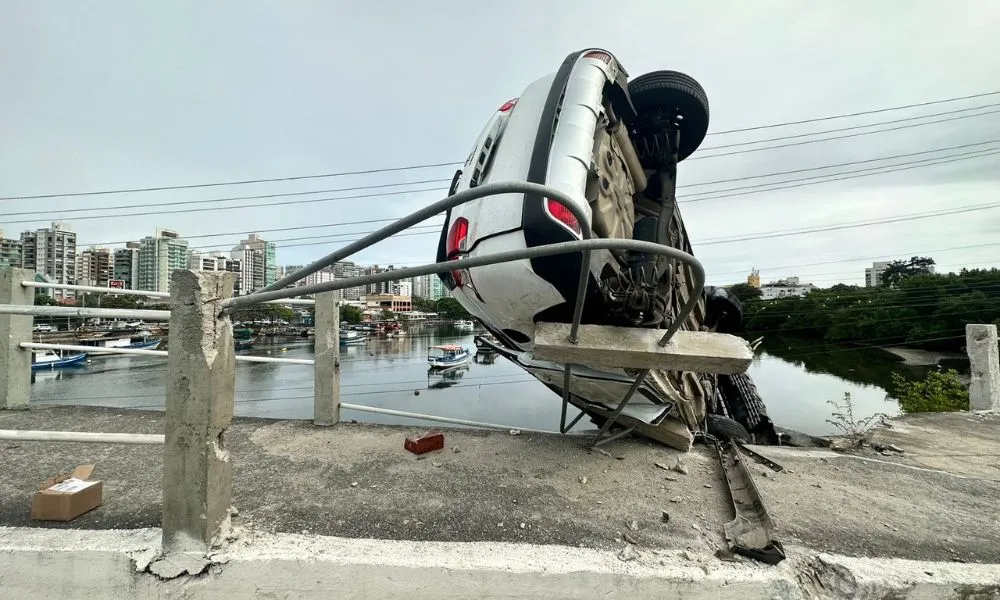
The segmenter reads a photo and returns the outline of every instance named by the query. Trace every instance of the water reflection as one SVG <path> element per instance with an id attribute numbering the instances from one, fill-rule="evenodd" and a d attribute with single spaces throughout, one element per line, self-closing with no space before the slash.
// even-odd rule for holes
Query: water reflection
<path id="1" fill-rule="evenodd" d="M 467 365 L 444 370 L 436 369 L 428 369 L 427 374 L 427 389 L 444 389 L 458 384 L 470 369 Z"/>
<path id="2" fill-rule="evenodd" d="M 761 351 L 798 367 L 809 373 L 833 375 L 844 380 L 864 385 L 877 386 L 885 390 L 890 389 L 892 372 L 898 372 L 910 379 L 922 378 L 933 366 L 908 365 L 899 357 L 882 349 L 820 343 L 792 338 L 766 338 L 761 345 Z"/>
<path id="3" fill-rule="evenodd" d="M 455 343 L 473 349 L 473 336 L 450 327 L 413 326 L 404 338 L 371 338 L 365 345 L 340 347 L 342 402 L 530 428 L 555 429 L 559 419 L 560 399 L 556 394 L 506 359 L 477 354 L 473 363 L 451 372 L 428 373 L 426 358 L 428 346 Z M 858 418 L 877 413 L 898 414 L 897 404 L 885 395 L 893 371 L 911 378 L 921 378 L 931 366 L 909 366 L 887 351 L 825 345 L 792 339 L 767 338 L 749 370 L 775 423 L 815 435 L 835 434 L 835 428 L 827 422 L 833 409 L 828 402 L 850 392 Z M 94 357 L 83 368 L 34 373 L 31 402 L 163 409 L 167 362 L 161 358 L 138 356 Z M 236 415 L 307 420 L 312 414 L 313 368 L 308 365 L 261 363 L 237 363 Z M 313 341 L 298 339 L 268 340 L 242 354 L 291 358 L 313 358 Z M 429 423 L 344 410 L 343 419 L 383 423 L 405 423 L 424 427 Z"/>

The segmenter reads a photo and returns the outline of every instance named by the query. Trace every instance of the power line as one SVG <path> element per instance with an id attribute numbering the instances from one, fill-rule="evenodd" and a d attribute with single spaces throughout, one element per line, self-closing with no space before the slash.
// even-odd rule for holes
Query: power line
<path id="1" fill-rule="evenodd" d="M 460 165 L 465 161 L 453 161 L 382 168 L 335 172 L 310 175 L 280 177 L 180 185 L 168 185 L 134 188 L 119 188 L 95 191 L 39 194 L 0 197 L 0 201 L 90 196 L 202 188 L 263 183 L 271 183 L 395 172 Z M 994 91 L 977 94 L 852 113 L 825 116 L 802 120 L 754 126 L 709 133 L 708 135 L 719 135 L 803 124 L 879 113 L 997 95 L 1000 91 Z M 858 127 L 864 127 L 896 122 L 900 120 L 876 123 Z M 928 118 L 937 114 L 932 114 L 914 118 Z M 962 109 L 963 110 L 974 110 L 981 107 Z"/>
<path id="2" fill-rule="evenodd" d="M 938 165 L 977 159 L 996 154 L 999 151 L 990 151 L 974 156 L 949 159 L 943 159 L 938 162 L 900 167 L 883 167 L 887 170 L 878 172 L 857 174 L 819 181 L 789 185 L 770 184 L 779 187 L 739 192 L 689 200 L 678 200 L 679 203 L 687 203 L 741 196 L 786 189 L 790 189 L 839 181 L 847 180 L 908 170 L 921 167 L 930 167 Z M 830 174 L 831 177 L 839 174 Z"/>
<path id="3" fill-rule="evenodd" d="M 73 218 L 73 220 L 105 219 L 157 215 L 180 214 L 260 208 L 265 208 L 275 206 L 283 206 L 320 203 L 343 200 L 392 196 L 430 192 L 439 192 L 444 191 L 448 188 L 421 188 L 421 189 L 343 196 L 316 199 L 296 200 L 238 206 L 210 207 L 165 211 L 149 211 L 141 213 L 85 215 Z M 8 224 L 37 222 L 38 219 L 9 221 Z"/>
<path id="4" fill-rule="evenodd" d="M 252 200 L 376 189 L 414 185 L 446 183 L 451 179 L 426 180 L 357 186 L 319 190 L 278 193 L 249 196 L 235 196 L 220 198 L 164 202 L 157 202 L 156 207 L 214 204 L 225 202 Z M 905 157 L 960 149 L 997 143 L 999 140 L 986 141 L 919 152 L 788 171 L 754 175 L 738 178 L 678 186 L 678 190 L 720 183 L 754 179 L 868 163 Z M 65 215 L 69 213 L 84 213 L 148 208 L 148 204 L 133 204 L 127 205 L 91 207 L 38 211 L 28 211 L 5 213 L 0 213 L 3 218 L 30 215 L 37 218 L 43 215 Z M 766 187 L 779 184 L 834 176 L 864 171 L 903 166 L 921 161 L 910 162 L 867 169 L 822 175 L 816 177 L 764 184 L 757 186 L 739 186 L 735 188 L 696 193 L 691 195 L 710 195 L 735 190 L 751 189 L 755 187 Z M 929 161 L 967 156 L 976 153 L 975 151 L 956 155 L 931 158 L 923 161 Z M 144 216 L 152 214 L 171 214 L 161 211 L 130 214 L 121 216 Z M 322 198 L 300 202 L 303 203 L 322 202 L 332 200 Z M 12 224 L 34 222 L 38 219 L 11 221 Z M 276 203 L 253 204 L 248 207 L 279 205 Z M 70 218 L 80 219 L 85 218 L 78 216 Z M 397 193 L 404 194 L 406 190 Z"/>
<path id="5" fill-rule="evenodd" d="M 764 239 L 840 230 L 913 220 L 1000 208 L 1000 203 L 991 203 L 989 204 L 979 205 L 922 213 L 915 213 L 875 220 L 859 221 L 774 232 L 760 232 L 747 234 L 743 237 L 719 238 L 700 242 L 695 245 L 713 245 L 738 242 L 754 241 Z"/>
<path id="6" fill-rule="evenodd" d="M 885 260 L 887 254 L 870 256 L 800 264 L 763 267 L 759 267 L 758 270 L 779 270 L 853 262 L 872 260 Z M 894 252 L 888 253 L 888 256 L 911 256 L 959 250 L 998 246 L 1000 242 L 993 243 L 975 244 L 927 250 L 905 251 Z M 742 274 L 746 273 L 748 269 L 740 269 L 742 270 L 717 273 L 713 273 L 713 275 L 723 275 Z"/>
<path id="7" fill-rule="evenodd" d="M 687 203 L 718 199 L 776 190 L 800 187 L 882 174 L 911 169 L 918 166 L 929 167 L 947 163 L 974 159 L 1000 153 L 1000 149 L 975 156 L 944 157 L 940 159 L 930 159 L 938 162 L 917 165 L 881 167 L 888 170 L 879 172 L 856 174 L 829 180 L 800 183 L 763 190 L 755 190 L 687 200 L 678 200 L 679 203 Z M 378 219 L 370 220 L 345 222 L 322 225 L 314 225 L 298 227 L 254 230 L 222 234 L 205 234 L 185 236 L 186 239 L 213 237 L 222 237 L 226 235 L 238 235 L 255 232 L 260 233 L 340 226 L 338 225 L 383 222 L 390 222 L 398 219 Z M 307 200 L 273 203 L 267 206 L 274 206 L 335 200 L 374 197 L 431 191 L 436 191 L 435 188 L 380 194 L 368 194 L 316 200 Z M 211 208 L 175 211 L 166 211 L 162 213 L 145 213 L 141 216 L 151 214 L 168 214 L 232 209 L 242 207 L 223 207 L 218 209 Z M 82 219 L 138 216 L 130 214 L 128 215 L 103 215 L 78 217 Z M 97 246 L 124 243 L 124 241 L 95 243 L 81 245 Z M 777 185 L 802 180 L 791 180 L 787 182 L 778 182 L 768 185 Z M 31 222 L 35 221 L 14 221 L 14 223 Z M 719 243 L 717 242 L 702 242 L 706 243 Z"/>
<path id="8" fill-rule="evenodd" d="M 769 150 L 802 145 L 821 142 L 831 141 L 900 130 L 929 125 L 933 125 L 958 120 L 990 115 L 991 114 L 1000 113 L 1000 110 L 995 110 L 973 115 L 965 115 L 937 120 L 925 123 L 920 123 L 905 125 L 873 131 L 868 131 L 829 137 L 812 140 L 807 140 L 758 148 L 737 150 L 730 152 L 707 155 L 700 155 L 687 158 L 686 161 L 706 159 L 760 151 Z"/>
<path id="9" fill-rule="evenodd" d="M 933 158 L 910 162 L 845 172 L 750 186 L 740 186 L 726 190 L 716 190 L 709 192 L 700 192 L 692 195 L 715 194 L 719 195 L 701 198 L 681 199 L 678 203 L 689 203 L 805 186 L 912 169 L 922 165 L 928 167 L 952 162 L 975 159 L 1000 153 L 1000 149 L 965 153 L 957 155 Z M 237 206 L 215 207 L 206 207 L 191 209 L 120 214 L 119 213 L 76 216 L 74 220 L 121 218 L 141 216 L 194 213 L 252 208 L 322 203 L 334 201 L 402 195 L 435 191 L 445 191 L 446 188 L 420 188 L 420 189 L 370 194 L 359 194 L 325 198 L 285 201 Z M 39 219 L 8 220 L 9 224 L 33 223 Z M 827 177 L 837 178 L 809 183 L 799 183 L 795 185 L 781 185 L 791 183 L 810 181 Z M 254 232 L 264 232 L 275 231 L 270 229 L 258 229 Z M 728 194 L 721 192 L 731 192 L 737 190 L 751 190 Z M 863 171 L 878 171 L 869 173 L 857 174 Z M 837 177 L 846 174 L 856 174 L 852 176 Z M 386 219 L 381 222 L 391 221 L 395 219 Z M 46 211 L 59 213 L 63 211 Z M 313 228 L 322 226 L 306 226 Z M 762 187 L 769 188 L 755 190 Z M 198 204 L 212 201 L 203 201 Z"/>
<path id="10" fill-rule="evenodd" d="M 879 171 L 875 174 L 907 170 L 902 167 L 917 166 L 932 166 L 938 164 L 945 164 L 962 159 L 969 160 L 989 156 L 1000 153 L 1000 149 L 981 149 L 952 155 L 933 157 L 911 161 L 907 161 L 892 165 L 884 165 L 851 170 L 774 182 L 728 188 L 683 195 L 683 202 L 694 202 L 699 201 L 693 197 L 704 196 L 711 196 L 736 191 L 741 191 L 764 188 L 805 181 L 811 181 L 860 173 Z M 771 191 L 769 188 L 761 191 Z M 785 189 L 780 187 L 774 189 Z"/>
<path id="11" fill-rule="evenodd" d="M 996 95 L 1000 94 L 1000 91 L 988 92 L 964 96 L 891 107 L 879 109 L 821 117 L 795 121 L 748 127 L 709 133 L 708 135 L 719 135 L 796 125 L 873 114 L 953 102 Z"/>
<path id="12" fill-rule="evenodd" d="M 881 125 L 885 125 L 912 121 L 939 116 L 955 114 L 1000 106 L 1000 102 L 985 105 L 910 117 L 886 121 L 882 121 L 870 124 L 845 127 L 785 136 L 742 142 L 701 148 L 698 150 L 711 150 L 746 146 L 761 143 L 791 139 L 797 139 L 811 136 L 848 131 Z M 973 117 L 979 115 L 967 115 Z"/>
<path id="13" fill-rule="evenodd" d="M 853 222 L 826 226 L 819 226 L 806 230 L 795 230 L 781 232 L 746 234 L 750 237 L 711 240 L 700 242 L 694 245 L 714 245 L 738 242 L 748 242 L 763 239 L 767 239 L 846 229 L 927 218 L 991 209 L 1000 207 L 1000 202 L 984 205 L 979 205 L 929 213 L 918 213 L 892 218 L 886 218 L 874 221 Z M 328 244 L 332 241 L 318 240 L 311 242 L 288 244 L 281 244 L 279 248 L 303 247 Z M 438 235 L 437 231 L 421 232 L 412 235 Z M 357 240 L 332 240 L 348 242 Z"/>
<path id="14" fill-rule="evenodd" d="M 236 196 L 223 198 L 162 202 L 157 202 L 156 207 L 191 205 L 201 205 L 225 202 L 251 200 L 319 194 L 376 189 L 414 185 L 449 183 L 451 178 L 401 182 L 319 190 L 278 193 L 249 196 Z M 0 217 L 73 213 L 148 208 L 149 203 L 140 204 L 63 209 L 40 211 L 29 211 L 0 214 Z M 272 204 L 261 204 L 253 206 L 269 206 Z M 158 214 L 156 213 L 142 213 L 146 214 Z"/>
<path id="15" fill-rule="evenodd" d="M 783 175 L 855 165 L 920 155 L 998 143 L 1000 140 L 991 140 L 918 152 L 879 157 L 836 164 L 763 174 L 743 176 L 734 178 L 688 184 L 681 186 L 676 186 L 678 190 L 682 189 L 726 183 Z"/>
<path id="16" fill-rule="evenodd" d="M 0 197 L 0 201 L 34 199 L 103 195 L 144 192 L 204 188 L 234 185 L 281 182 L 360 175 L 405 171 L 456 165 L 463 164 L 464 160 L 456 162 L 448 162 L 412 165 L 399 167 L 383 168 L 336 172 L 322 174 L 246 180 L 196 184 L 116 189 L 97 191 L 15 196 Z"/>

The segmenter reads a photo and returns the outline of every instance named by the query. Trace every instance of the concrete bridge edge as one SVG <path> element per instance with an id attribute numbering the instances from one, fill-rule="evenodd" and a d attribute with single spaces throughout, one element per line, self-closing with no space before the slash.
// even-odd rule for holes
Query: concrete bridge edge
<path id="1" fill-rule="evenodd" d="M 790 558 L 778 566 L 725 563 L 709 555 L 688 558 L 639 550 L 626 562 L 614 551 L 504 543 L 455 543 L 352 539 L 290 534 L 237 534 L 232 542 L 214 554 L 165 565 L 160 560 L 160 530 L 98 531 L 0 527 L 0 580 L 10 597 L 73 597 L 151 599 L 177 592 L 192 599 L 283 597 L 283 592 L 298 598 L 379 598 L 420 589 L 442 599 L 543 597 L 555 599 L 589 597 L 639 599 L 672 597 L 735 600 L 886 598 L 897 600 L 1000 598 L 1000 566 L 836 556 L 798 548 L 787 548 Z"/>

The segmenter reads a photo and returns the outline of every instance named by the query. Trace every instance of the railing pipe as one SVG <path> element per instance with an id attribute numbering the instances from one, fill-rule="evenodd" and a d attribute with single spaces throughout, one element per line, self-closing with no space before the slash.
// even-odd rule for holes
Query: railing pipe
<path id="1" fill-rule="evenodd" d="M 349 410 L 417 419 L 491 429 L 506 430 L 516 430 L 526 432 L 549 434 L 556 434 L 556 432 L 546 430 L 518 427 L 461 419 L 416 413 L 363 405 L 340 403 L 341 410 Z"/>
<path id="2" fill-rule="evenodd" d="M 103 354 L 112 355 L 116 354 L 127 355 L 137 355 L 161 357 L 168 357 L 170 352 L 163 350 L 157 350 L 126 348 L 103 347 L 69 344 L 58 344 L 27 342 L 21 342 L 20 347 L 26 349 L 40 349 L 63 350 L 92 354 Z M 234 358 L 237 362 L 278 363 L 306 365 L 312 365 L 316 363 L 313 359 L 297 359 L 273 357 L 242 355 L 238 355 Z"/>
<path id="3" fill-rule="evenodd" d="M 157 321 L 169 321 L 171 311 L 161 310 L 133 309 L 114 309 L 53 306 L 29 306 L 7 305 L 0 304 L 0 314 L 27 315 L 54 317 L 115 318 L 115 317 Z"/>
<path id="4" fill-rule="evenodd" d="M 32 430 L 0 430 L 0 440 L 9 441 L 62 442 L 87 443 L 101 443 L 159 445 L 164 443 L 164 435 L 160 434 L 105 433 L 91 432 L 44 431 Z"/>
<path id="5" fill-rule="evenodd" d="M 22 287 L 45 289 L 62 289 L 66 290 L 108 294 L 115 295 L 130 295 L 166 299 L 170 299 L 170 292 L 164 292 L 127 289 L 109 288 L 97 286 L 88 286 L 69 284 L 59 284 L 26 280 L 21 282 Z M 271 301 L 271 303 L 278 303 L 288 305 L 313 305 L 316 301 L 312 299 L 285 299 L 278 301 Z"/>
<path id="6" fill-rule="evenodd" d="M 678 314 L 675 322 L 681 322 L 698 302 L 704 286 L 705 274 L 703 267 L 694 257 L 678 249 L 651 242 L 621 239 L 605 239 L 601 238 L 558 243 L 530 248 L 500 252 L 484 256 L 466 258 L 374 274 L 303 286 L 293 293 L 319 293 L 416 276 L 438 273 L 511 261 L 555 255 L 585 250 L 616 249 L 661 255 L 688 263 L 693 269 L 695 281 L 691 297 Z M 230 307 L 285 297 L 290 291 L 278 290 L 233 298 L 227 305 Z"/>
<path id="7" fill-rule="evenodd" d="M 481 186 L 463 191 L 435 202 L 399 220 L 355 241 L 280 279 L 255 294 L 261 294 L 281 289 L 374 244 L 453 207 L 484 197 L 508 193 L 534 194 L 560 202 L 573 213 L 581 227 L 583 239 L 589 239 L 593 237 L 588 213 L 578 206 L 576 200 L 557 189 L 538 184 L 525 182 L 503 182 Z M 584 265 L 590 262 L 585 260 Z"/>
<path id="8" fill-rule="evenodd" d="M 71 284 L 62 284 L 33 281 L 22 281 L 21 285 L 25 287 L 48 289 L 58 289 L 87 292 L 100 293 L 106 293 L 118 295 L 130 295 L 161 298 L 169 298 L 170 294 L 166 292 L 126 289 L 111 288 L 95 286 L 87 286 Z"/>

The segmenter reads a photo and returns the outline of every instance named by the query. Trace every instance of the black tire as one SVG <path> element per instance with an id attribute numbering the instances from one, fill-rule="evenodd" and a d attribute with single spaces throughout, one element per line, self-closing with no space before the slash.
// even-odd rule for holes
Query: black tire
<path id="1" fill-rule="evenodd" d="M 718 439 L 723 440 L 730 440 L 748 443 L 752 442 L 751 436 L 744 426 L 732 419 L 719 415 L 709 414 L 706 418 L 706 428 L 708 433 Z"/>
<path id="2" fill-rule="evenodd" d="M 637 123 L 642 121 L 643 115 L 658 110 L 664 111 L 684 117 L 679 121 L 680 139 L 678 151 L 678 163 L 691 155 L 702 143 L 707 133 L 709 125 L 709 106 L 707 95 L 701 85 L 693 78 L 680 72 L 663 70 L 648 73 L 638 77 L 629 82 L 628 89 L 632 102 L 639 116 Z M 652 164 L 647 168 L 656 168 Z"/>

